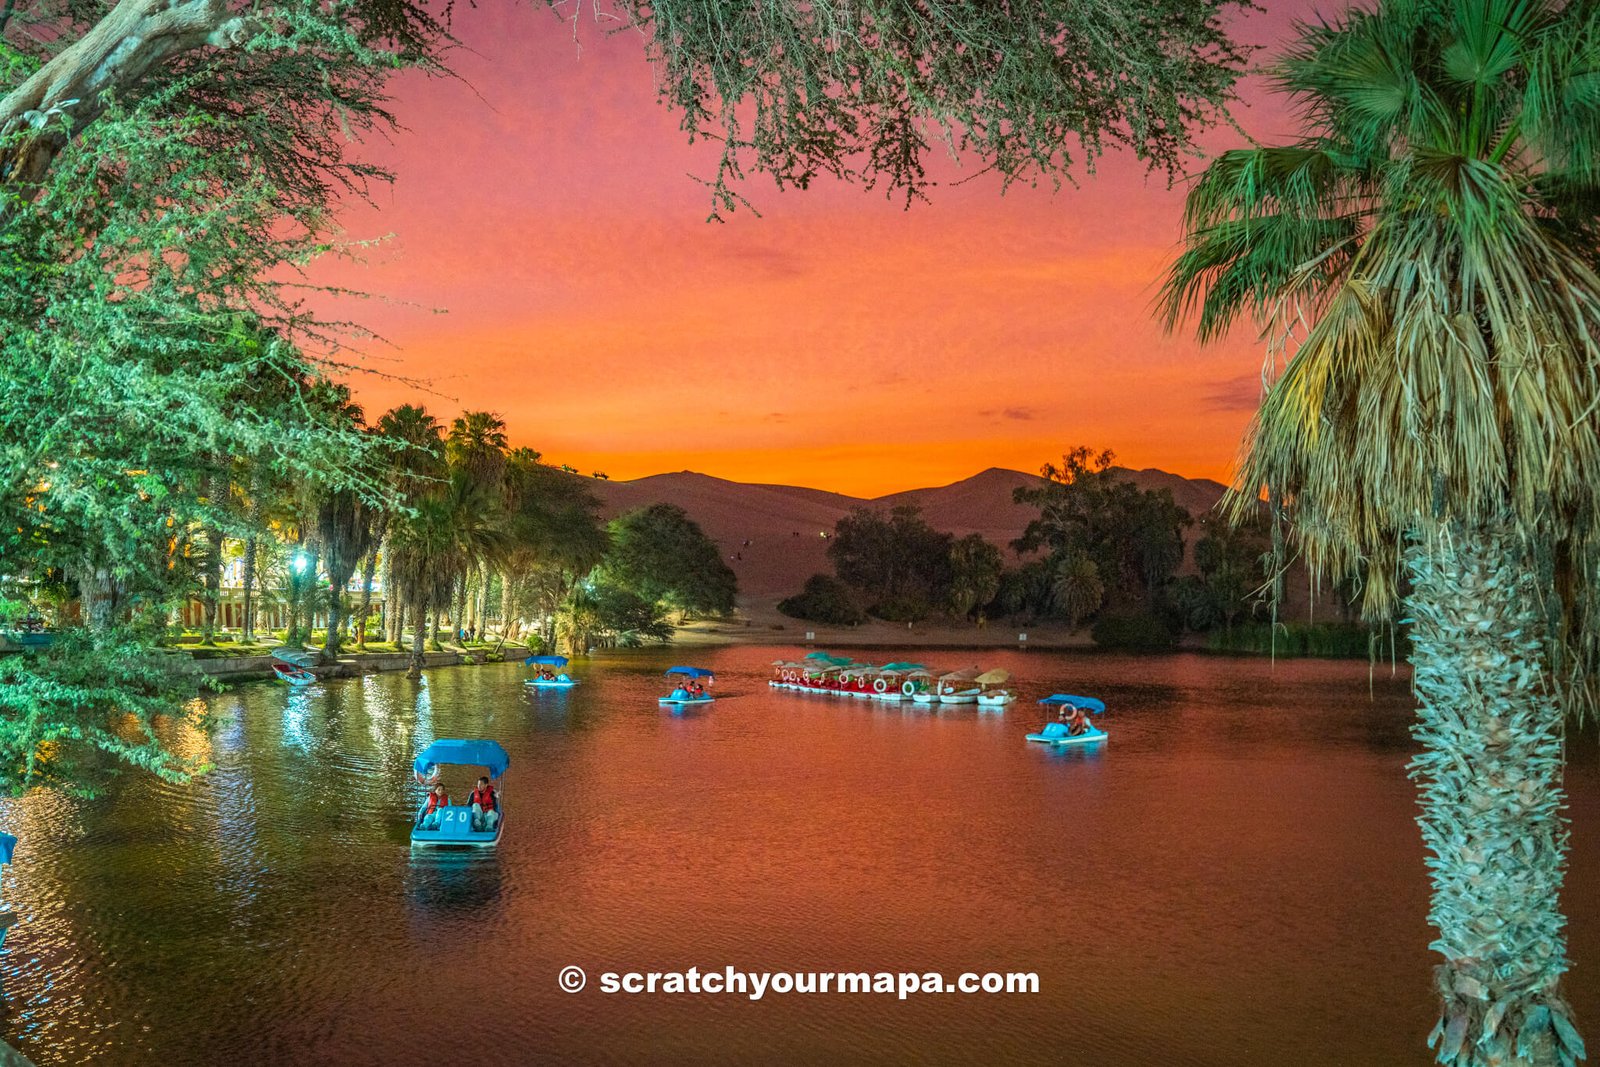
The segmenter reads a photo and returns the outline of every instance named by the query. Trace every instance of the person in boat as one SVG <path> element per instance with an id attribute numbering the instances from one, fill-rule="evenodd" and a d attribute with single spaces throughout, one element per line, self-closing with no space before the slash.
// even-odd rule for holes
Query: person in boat
<path id="1" fill-rule="evenodd" d="M 1066 724 L 1069 736 L 1080 736 L 1088 731 L 1089 725 L 1086 713 L 1080 708 L 1068 706 L 1063 706 L 1058 713 L 1058 721 Z"/>
<path id="2" fill-rule="evenodd" d="M 703 685 L 697 681 L 694 681 L 689 684 L 689 693 L 692 698 L 697 699 L 703 698 L 705 694 L 705 690 Z"/>
<path id="3" fill-rule="evenodd" d="M 492 785 L 489 778 L 485 776 L 478 779 L 476 787 L 470 795 L 469 801 L 472 812 L 472 827 L 475 832 L 491 832 L 495 830 L 500 817 L 497 794 Z"/>
<path id="4" fill-rule="evenodd" d="M 429 794 L 428 800 L 421 817 L 419 824 L 420 828 L 426 830 L 435 830 L 439 828 L 442 809 L 450 806 L 450 801 L 445 785 L 441 782 L 435 784 Z"/>
<path id="5" fill-rule="evenodd" d="M 539 676 L 540 680 L 549 681 L 553 680 L 554 677 L 550 669 L 547 667 L 541 669 Z"/>

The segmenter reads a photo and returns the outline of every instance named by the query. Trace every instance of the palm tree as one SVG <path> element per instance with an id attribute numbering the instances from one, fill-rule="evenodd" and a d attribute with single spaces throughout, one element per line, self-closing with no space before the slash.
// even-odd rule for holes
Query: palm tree
<path id="1" fill-rule="evenodd" d="M 416 497 L 441 468 L 442 444 L 440 427 L 436 419 L 419 406 L 407 404 L 391 409 L 379 418 L 374 431 L 385 443 L 383 454 L 387 467 L 387 487 L 400 508 Z M 376 566 L 397 513 L 394 507 L 376 509 L 373 521 L 371 544 L 365 560 L 362 596 L 359 612 L 358 647 L 364 651 L 366 644 L 365 620 L 370 613 Z M 388 621 L 393 625 L 404 619 L 403 594 L 394 585 L 392 568 L 385 584 Z M 395 640 L 400 640 L 397 628 Z"/>
<path id="2" fill-rule="evenodd" d="M 507 467 L 505 423 L 499 416 L 486 412 L 465 412 L 453 421 L 446 442 L 446 456 L 452 471 L 461 471 L 472 486 L 487 499 L 500 497 Z M 489 581 L 489 560 L 487 555 L 475 554 L 458 579 L 456 607 L 452 614 L 452 627 L 460 630 L 465 620 L 470 577 L 476 575 L 478 596 L 474 602 L 475 614 L 480 621 L 484 614 Z"/>
<path id="3" fill-rule="evenodd" d="M 1070 630 L 1075 632 L 1082 620 L 1100 610 L 1105 601 L 1106 591 L 1098 566 L 1086 556 L 1079 553 L 1072 553 L 1057 561 L 1053 573 L 1050 591 L 1050 601 L 1053 608 L 1067 617 Z"/>
<path id="4" fill-rule="evenodd" d="M 1162 298 L 1169 325 L 1195 313 L 1202 338 L 1218 337 L 1243 314 L 1258 316 L 1284 344 L 1269 363 L 1270 388 L 1249 434 L 1231 514 L 1253 515 L 1264 492 L 1279 501 L 1310 566 L 1336 580 L 1362 573 L 1365 615 L 1386 620 L 1402 608 L 1412 625 L 1420 822 L 1431 869 L 1441 1016 L 1431 1041 L 1440 1062 L 1458 1065 L 1571 1063 L 1583 1053 L 1561 985 L 1568 963 L 1559 900 L 1568 841 L 1562 794 L 1564 709 L 1588 703 L 1599 635 L 1593 627 L 1600 563 L 1600 433 L 1600 278 L 1593 272 L 1600 160 L 1600 5 L 1549 0 L 1405 0 L 1308 28 L 1275 71 L 1279 85 L 1299 103 L 1308 129 L 1297 143 L 1229 152 L 1215 160 L 1187 198 L 1187 246 L 1168 277 Z"/>
<path id="5" fill-rule="evenodd" d="M 502 488 L 509 544 L 501 559 L 501 623 L 504 635 L 511 635 L 520 599 L 536 599 L 540 615 L 551 616 L 579 578 L 601 563 L 609 541 L 599 518 L 599 502 L 582 481 L 540 463 L 540 453 L 521 447 L 509 453 Z"/>
<path id="6" fill-rule="evenodd" d="M 318 508 L 317 519 L 318 534 L 326 553 L 325 566 L 329 577 L 327 638 L 320 658 L 323 663 L 333 663 L 338 657 L 346 586 L 363 556 L 369 556 L 373 547 L 373 512 L 352 489 L 339 489 L 325 494 Z"/>
<path id="7" fill-rule="evenodd" d="M 392 570 L 396 580 L 396 598 L 403 596 L 414 622 L 408 677 L 420 680 L 424 659 L 426 633 L 424 622 L 442 595 L 448 595 L 451 559 L 454 548 L 450 501 L 443 492 L 432 492 L 411 502 L 409 512 L 396 518 L 391 531 Z"/>

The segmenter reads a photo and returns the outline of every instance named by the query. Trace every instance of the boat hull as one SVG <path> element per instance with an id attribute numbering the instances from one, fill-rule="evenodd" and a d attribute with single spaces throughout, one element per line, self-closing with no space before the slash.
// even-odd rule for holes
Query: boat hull
<path id="1" fill-rule="evenodd" d="M 715 698 L 711 697 L 686 699 L 667 697 L 661 697 L 658 701 L 661 705 L 680 706 L 692 706 L 708 704 L 714 702 Z"/>
<path id="2" fill-rule="evenodd" d="M 1092 727 L 1086 733 L 1077 735 L 1066 734 L 1054 735 L 1047 735 L 1043 733 L 1031 733 L 1026 735 L 1027 741 L 1059 746 L 1096 743 L 1106 741 L 1108 736 L 1106 732 Z"/>
<path id="3" fill-rule="evenodd" d="M 501 816 L 493 832 L 475 831 L 471 829 L 471 806 L 452 806 L 442 810 L 439 829 L 425 830 L 420 827 L 421 806 L 412 828 L 410 840 L 413 847 L 439 847 L 472 848 L 496 847 L 500 842 L 506 822 L 502 803 Z"/>
<path id="4" fill-rule="evenodd" d="M 573 687 L 580 683 L 574 680 L 564 681 L 550 681 L 535 679 L 527 679 L 524 683 L 526 687 L 542 689 L 565 689 Z"/>

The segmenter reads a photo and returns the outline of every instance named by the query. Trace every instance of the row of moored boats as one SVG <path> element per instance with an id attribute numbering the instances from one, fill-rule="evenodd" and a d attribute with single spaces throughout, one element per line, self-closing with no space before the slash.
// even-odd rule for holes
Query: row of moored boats
<path id="1" fill-rule="evenodd" d="M 780 660 L 773 662 L 774 674 L 768 685 L 776 689 L 801 693 L 831 695 L 888 702 L 911 702 L 919 704 L 973 705 L 1000 709 L 1016 700 L 1008 672 L 1000 668 L 981 672 L 976 666 L 947 672 L 918 663 L 899 662 L 877 665 L 815 651 L 798 661 Z"/>

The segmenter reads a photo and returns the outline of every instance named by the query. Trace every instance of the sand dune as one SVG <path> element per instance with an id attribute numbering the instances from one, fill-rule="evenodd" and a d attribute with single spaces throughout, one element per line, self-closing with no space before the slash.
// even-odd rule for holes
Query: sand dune
<path id="1" fill-rule="evenodd" d="M 991 468 L 950 485 L 912 490 L 870 500 L 802 487 L 738 483 L 688 471 L 657 475 L 630 481 L 590 481 L 590 486 L 602 501 L 607 519 L 634 508 L 665 501 L 680 506 L 717 542 L 739 579 L 742 602 L 763 607 L 798 590 L 812 573 L 831 573 L 823 533 L 831 533 L 837 520 L 856 507 L 918 506 L 931 526 L 961 536 L 976 531 L 1011 555 L 1009 545 L 1037 512 L 1012 500 L 1014 488 L 1040 482 L 1038 476 L 1000 468 Z M 1225 487 L 1210 480 L 1190 480 L 1157 469 L 1121 472 L 1143 488 L 1170 488 L 1176 501 L 1199 518 L 1217 502 Z M 1199 522 L 1190 532 L 1191 541 L 1198 535 Z"/>

